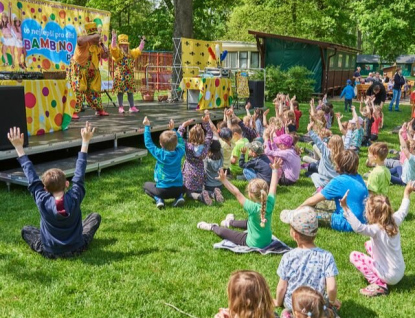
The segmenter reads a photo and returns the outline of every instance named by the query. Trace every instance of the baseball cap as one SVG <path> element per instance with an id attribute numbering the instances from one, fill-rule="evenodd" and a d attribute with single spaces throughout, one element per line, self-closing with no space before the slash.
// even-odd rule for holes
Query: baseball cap
<path id="1" fill-rule="evenodd" d="M 363 124 L 363 120 L 359 115 L 358 119 L 361 126 Z M 349 119 L 349 123 L 354 124 L 356 124 L 356 120 L 355 119 L 351 119 L 350 121 Z"/>
<path id="2" fill-rule="evenodd" d="M 252 142 L 247 144 L 246 147 L 250 150 L 257 154 L 258 155 L 263 154 L 264 151 L 262 143 L 258 141 L 252 141 Z"/>
<path id="3" fill-rule="evenodd" d="M 308 206 L 304 206 L 299 208 L 295 210 L 283 210 L 280 215 L 280 218 L 283 223 L 289 224 L 298 232 L 302 234 L 307 236 L 314 237 L 317 235 L 318 225 L 318 221 L 317 216 L 313 208 Z"/>
<path id="4" fill-rule="evenodd" d="M 347 84 L 351 84 L 352 83 L 350 79 L 349 78 L 346 82 Z"/>
<path id="5" fill-rule="evenodd" d="M 275 142 L 278 146 L 278 144 L 282 144 L 288 147 L 291 147 L 293 143 L 293 139 L 291 135 L 287 134 L 282 134 L 275 139 Z"/>

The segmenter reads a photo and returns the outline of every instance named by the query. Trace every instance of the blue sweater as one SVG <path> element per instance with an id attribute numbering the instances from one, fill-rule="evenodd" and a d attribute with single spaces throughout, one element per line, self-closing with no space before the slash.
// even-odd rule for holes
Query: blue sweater
<path id="1" fill-rule="evenodd" d="M 150 126 L 145 126 L 144 137 L 145 146 L 157 161 L 154 171 L 154 178 L 157 188 L 162 188 L 179 187 L 183 186 L 183 178 L 181 168 L 181 162 L 185 152 L 185 145 L 182 137 L 176 132 L 178 140 L 178 145 L 174 151 L 168 151 L 162 148 L 156 147 L 152 140 Z"/>
<path id="2" fill-rule="evenodd" d="M 345 97 L 345 99 L 351 100 L 352 99 L 355 97 L 354 90 L 354 89 L 351 85 L 347 85 L 343 90 L 340 96 L 340 98 Z"/>
<path id="3" fill-rule="evenodd" d="M 26 154 L 18 159 L 29 182 L 29 190 L 33 196 L 41 216 L 40 224 L 41 240 L 44 251 L 54 254 L 59 254 L 76 250 L 84 245 L 82 221 L 82 217 L 80 205 L 85 195 L 84 178 L 87 161 L 87 153 L 79 152 L 74 175 L 72 179 L 72 188 L 64 194 L 64 201 L 65 215 L 58 213 L 55 199 L 52 194 L 46 191 L 42 182 L 36 173 L 33 165 Z"/>
<path id="4" fill-rule="evenodd" d="M 244 169 L 250 169 L 254 171 L 257 175 L 257 178 L 263 179 L 265 181 L 269 184 L 270 184 L 272 175 L 272 170 L 270 166 L 271 162 L 269 158 L 264 154 L 254 158 L 247 162 L 245 162 L 245 155 L 241 154 L 239 161 L 239 166 Z"/>

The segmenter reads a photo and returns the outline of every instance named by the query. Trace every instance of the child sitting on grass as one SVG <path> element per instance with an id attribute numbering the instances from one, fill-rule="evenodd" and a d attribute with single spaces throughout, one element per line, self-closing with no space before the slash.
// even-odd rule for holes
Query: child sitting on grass
<path id="1" fill-rule="evenodd" d="M 182 168 L 184 185 L 186 191 L 186 195 L 191 198 L 202 202 L 207 205 L 212 205 L 212 201 L 208 191 L 203 189 L 205 177 L 204 162 L 203 162 L 209 151 L 213 135 L 210 125 L 210 116 L 206 111 L 202 120 L 202 125 L 198 124 L 194 126 L 190 129 L 188 139 L 185 143 L 185 150 L 186 158 Z M 188 126 L 195 121 L 192 119 L 186 121 L 179 127 L 178 131 L 182 138 Z"/>
<path id="2" fill-rule="evenodd" d="M 183 197 L 183 178 L 181 170 L 181 161 L 185 153 L 185 148 L 183 139 L 174 129 L 174 121 L 171 119 L 169 123 L 169 130 L 165 131 L 160 135 L 159 140 L 161 148 L 156 147 L 151 138 L 151 123 L 146 116 L 142 122 L 145 127 L 144 134 L 144 139 L 145 145 L 149 152 L 156 160 L 156 165 L 154 169 L 154 177 L 155 183 L 151 182 L 145 182 L 144 189 L 145 193 L 155 200 L 156 206 L 159 210 L 165 207 L 164 199 L 175 199 L 173 206 L 176 207 L 184 205 L 185 201 Z"/>
<path id="3" fill-rule="evenodd" d="M 277 273 L 280 278 L 277 286 L 275 304 L 277 306 L 286 308 L 285 312 L 291 313 L 293 308 L 292 301 L 292 295 L 295 290 L 301 286 L 308 286 L 327 296 L 329 304 L 339 309 L 342 304 L 337 299 L 337 289 L 335 277 L 339 274 L 333 256 L 330 252 L 317 247 L 314 243 L 318 229 L 318 223 L 317 216 L 312 207 L 304 206 L 294 210 L 283 210 L 279 216 L 282 222 L 290 225 L 290 235 L 296 242 L 298 247 L 284 254 L 278 267 Z M 282 317 L 286 315 L 283 310 Z"/>
<path id="4" fill-rule="evenodd" d="M 337 116 L 338 121 L 339 129 L 344 136 L 344 147 L 346 150 L 349 149 L 356 151 L 358 153 L 363 141 L 364 131 L 362 127 L 363 123 L 363 118 L 358 117 L 354 106 L 351 107 L 353 119 L 348 121 L 347 128 L 346 130 L 341 122 L 343 116 L 338 113 Z"/>
<path id="5" fill-rule="evenodd" d="M 248 214 L 248 220 L 242 220 L 240 221 L 234 220 L 234 214 L 228 214 L 225 220 L 221 221 L 221 227 L 214 223 L 198 222 L 197 228 L 208 231 L 212 231 L 222 238 L 230 241 L 237 245 L 255 248 L 263 248 L 269 245 L 272 240 L 271 222 L 275 201 L 275 196 L 278 180 L 278 170 L 283 162 L 279 159 L 274 161 L 271 166 L 272 170 L 272 177 L 270 187 L 264 180 L 258 179 L 254 179 L 250 181 L 247 187 L 249 200 L 226 178 L 226 174 L 222 168 L 218 178 L 223 184 L 236 198 Z M 248 232 L 239 232 L 228 229 L 230 226 L 246 230 Z"/>
<path id="6" fill-rule="evenodd" d="M 408 123 L 404 123 L 402 127 L 399 131 L 399 139 L 404 160 L 402 166 L 397 166 L 391 169 L 390 170 L 391 176 L 391 180 L 392 184 L 402 185 L 406 185 L 410 180 L 415 180 L 415 140 L 409 140 L 405 141 L 405 135 L 407 135 Z"/>
<path id="7" fill-rule="evenodd" d="M 355 216 L 347 205 L 348 190 L 340 203 L 343 209 L 345 217 L 351 225 L 354 231 L 363 235 L 370 237 L 370 241 L 365 242 L 365 248 L 369 256 L 357 251 L 350 252 L 350 261 L 364 276 L 369 281 L 370 285 L 365 288 L 360 290 L 361 294 L 370 297 L 389 294 L 388 285 L 396 285 L 403 278 L 405 269 L 405 264 L 402 253 L 399 228 L 408 213 L 410 204 L 410 195 L 414 190 L 414 181 L 409 181 L 404 191 L 403 199 L 399 210 L 394 214 L 388 197 L 381 195 L 370 196 L 366 203 L 365 215 L 368 222 L 367 225 L 361 223 Z"/>
<path id="8" fill-rule="evenodd" d="M 274 148 L 269 140 L 265 143 L 265 154 L 273 159 L 278 157 L 283 160 L 280 176 L 279 183 L 281 185 L 291 185 L 295 183 L 299 178 L 300 173 L 301 169 L 301 161 L 300 157 L 296 151 L 293 146 L 293 140 L 292 136 L 288 134 L 285 134 L 275 138 L 275 143 L 278 148 Z"/>
<path id="9" fill-rule="evenodd" d="M 225 202 L 221 191 L 222 186 L 221 182 L 216 179 L 218 176 L 218 172 L 223 165 L 223 158 L 221 146 L 219 140 L 213 139 L 207 156 L 204 160 L 205 177 L 204 190 L 208 191 L 211 198 L 220 203 Z"/>
<path id="10" fill-rule="evenodd" d="M 227 289 L 228 299 L 228 308 L 220 308 L 218 314 L 216 314 L 214 318 L 272 318 L 279 317 L 274 312 L 274 307 L 270 290 L 266 281 L 262 275 L 255 271 L 243 270 L 233 272 L 229 280 Z"/>
<path id="11" fill-rule="evenodd" d="M 233 141 L 235 145 L 232 151 L 232 153 L 230 163 L 230 170 L 233 176 L 236 177 L 239 175 L 242 175 L 243 171 L 239 166 L 239 160 L 241 153 L 241 149 L 246 146 L 249 142 L 249 140 L 248 139 L 243 137 L 242 135 L 242 131 L 241 127 L 237 125 L 233 125 L 231 129 L 232 131 L 233 137 Z M 245 154 L 245 159 L 247 162 L 248 158 L 248 154 Z"/>
<path id="12" fill-rule="evenodd" d="M 271 161 L 264 153 L 263 145 L 258 141 L 253 141 L 241 149 L 241 155 L 239 161 L 239 166 L 243 169 L 243 173 L 247 181 L 257 178 L 264 180 L 270 185 L 272 173 L 270 165 Z M 245 155 L 249 148 L 249 156 L 251 160 L 245 163 Z"/>
<path id="13" fill-rule="evenodd" d="M 294 291 L 292 295 L 292 314 L 288 313 L 280 318 L 336 318 L 335 314 L 332 308 L 328 308 L 322 294 L 312 288 L 305 286 L 301 286 Z"/>
<path id="14" fill-rule="evenodd" d="M 386 143 L 376 142 L 371 145 L 368 149 L 368 160 L 370 164 L 375 164 L 376 166 L 370 174 L 367 183 L 367 187 L 371 194 L 381 194 L 387 196 L 391 179 L 391 174 L 388 168 L 385 167 L 385 160 L 388 154 L 388 147 Z"/>
<path id="15" fill-rule="evenodd" d="M 84 182 L 87 159 L 88 146 L 95 130 L 87 121 L 85 127 L 81 129 L 82 143 L 81 150 L 78 154 L 75 171 L 72 180 L 72 188 L 66 192 L 69 184 L 63 171 L 55 168 L 47 170 L 42 176 L 42 180 L 40 180 L 31 161 L 25 153 L 23 148 L 24 140 L 24 135 L 20 132 L 20 128 L 11 128 L 7 136 L 17 152 L 19 162 L 29 183 L 29 190 L 33 196 L 40 213 L 40 230 L 32 226 L 25 226 L 21 232 L 22 237 L 32 250 L 49 259 L 73 257 L 80 254 L 87 249 L 100 225 L 101 217 L 98 213 L 89 214 L 83 222 L 80 205 L 84 198 L 86 193 Z"/>

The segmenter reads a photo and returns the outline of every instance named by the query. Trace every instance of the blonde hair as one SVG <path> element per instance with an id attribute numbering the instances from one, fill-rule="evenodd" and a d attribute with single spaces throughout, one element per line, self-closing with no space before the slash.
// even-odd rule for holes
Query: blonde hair
<path id="1" fill-rule="evenodd" d="M 45 188 L 48 192 L 52 193 L 62 191 L 64 191 L 66 187 L 66 175 L 61 169 L 53 168 L 44 172 L 41 178 Z"/>
<path id="2" fill-rule="evenodd" d="M 288 119 L 294 121 L 295 121 L 295 115 L 294 111 L 288 110 L 286 113 L 287 120 Z"/>
<path id="3" fill-rule="evenodd" d="M 205 134 L 203 129 L 201 125 L 199 124 L 197 124 L 191 128 L 189 132 L 189 135 L 188 142 L 194 145 L 200 145 L 204 144 L 205 138 Z"/>
<path id="4" fill-rule="evenodd" d="M 334 167 L 336 167 L 338 158 L 341 153 L 344 149 L 344 145 L 343 140 L 339 135 L 333 135 L 330 139 L 327 145 L 327 146 L 330 150 L 330 158 L 332 163 Z"/>
<path id="5" fill-rule="evenodd" d="M 384 161 L 386 158 L 388 154 L 388 147 L 386 143 L 382 142 L 375 142 L 368 148 L 368 152 L 372 154 L 377 156 L 381 161 Z"/>
<path id="6" fill-rule="evenodd" d="M 168 130 L 163 132 L 162 133 L 159 138 L 159 141 L 162 148 L 168 151 L 174 151 L 176 148 L 178 142 L 177 133 L 171 130 Z"/>
<path id="7" fill-rule="evenodd" d="M 317 291 L 310 287 L 306 286 L 301 286 L 294 291 L 292 295 L 292 309 L 294 314 L 296 318 L 334 318 L 334 314 L 332 310 L 325 308 L 325 301 L 322 295 Z"/>
<path id="8" fill-rule="evenodd" d="M 229 279 L 227 293 L 228 291 L 228 303 L 229 313 L 231 318 L 274 318 L 274 306 L 270 290 L 263 276 L 255 271 L 241 270 L 233 273 Z"/>
<path id="9" fill-rule="evenodd" d="M 251 125 L 251 116 L 246 115 L 246 116 L 243 117 L 243 123 L 246 125 L 244 126 L 250 127 Z"/>
<path id="10" fill-rule="evenodd" d="M 265 224 L 267 221 L 265 217 L 266 207 L 266 203 L 269 190 L 269 187 L 266 181 L 257 178 L 250 181 L 247 187 L 247 191 L 248 193 L 250 198 L 255 201 L 261 203 L 261 221 L 260 226 L 265 228 Z"/>
<path id="11" fill-rule="evenodd" d="M 398 227 L 393 217 L 393 210 L 390 204 L 388 197 L 381 195 L 373 195 L 368 198 L 366 205 L 366 218 L 369 224 L 377 224 L 386 231 L 388 236 L 392 237 L 398 234 Z"/>

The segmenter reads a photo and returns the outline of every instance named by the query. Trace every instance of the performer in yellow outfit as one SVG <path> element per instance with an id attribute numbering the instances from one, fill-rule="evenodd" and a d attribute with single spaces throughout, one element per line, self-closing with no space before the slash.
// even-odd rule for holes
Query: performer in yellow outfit
<path id="1" fill-rule="evenodd" d="M 68 78 L 75 93 L 76 97 L 76 101 L 75 112 L 72 118 L 75 119 L 80 119 L 78 114 L 81 110 L 84 94 L 88 103 L 92 108 L 96 110 L 96 115 L 103 116 L 108 116 L 109 114 L 103 110 L 101 95 L 101 77 L 99 67 L 99 62 L 101 58 L 108 58 L 108 48 L 105 47 L 101 40 L 101 35 L 98 31 L 97 26 L 95 22 L 85 24 L 85 27 L 87 34 L 86 36 L 79 36 L 77 40 L 77 44 L 74 55 L 71 60 L 70 67 L 68 73 Z"/>
<path id="2" fill-rule="evenodd" d="M 134 62 L 141 54 L 144 47 L 145 37 L 142 37 L 141 42 L 138 48 L 130 50 L 129 47 L 128 36 L 124 34 L 120 34 L 118 37 L 118 46 L 117 43 L 116 31 L 112 30 L 112 40 L 110 49 L 112 57 L 115 63 L 114 65 L 115 69 L 114 74 L 114 84 L 113 89 L 117 94 L 119 106 L 119 113 L 124 113 L 123 100 L 123 95 L 126 91 L 130 107 L 128 112 L 133 113 L 140 111 L 134 106 L 134 100 L 133 93 L 136 91 L 134 77 Z"/>

